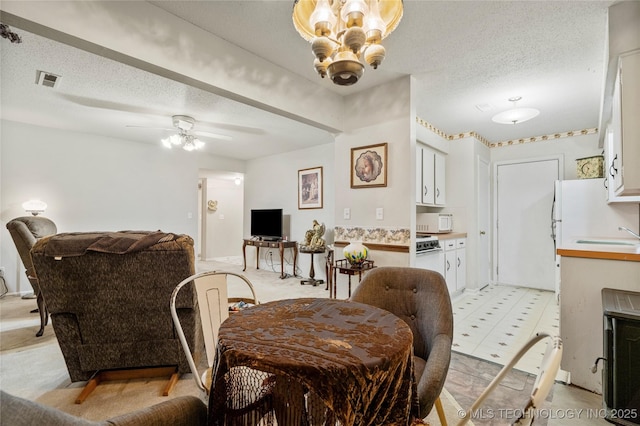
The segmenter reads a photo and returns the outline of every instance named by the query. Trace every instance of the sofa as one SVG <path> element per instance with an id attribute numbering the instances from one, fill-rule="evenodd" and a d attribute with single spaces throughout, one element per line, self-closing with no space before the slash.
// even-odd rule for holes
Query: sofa
<path id="1" fill-rule="evenodd" d="M 58 426 L 100 426 L 104 425 L 133 426 L 193 426 L 206 425 L 207 419 L 207 408 L 203 401 L 193 396 L 181 396 L 140 410 L 103 421 L 91 421 L 79 418 L 50 407 L 12 395 L 0 390 L 0 426 L 31 426 L 35 425 Z"/>
<path id="2" fill-rule="evenodd" d="M 189 366 L 174 328 L 170 311 L 171 294 L 176 285 L 195 272 L 193 239 L 186 235 L 147 231 L 121 231 L 117 232 L 96 232 L 62 233 L 40 239 L 32 248 L 31 255 L 41 290 L 50 313 L 53 327 L 72 382 L 87 381 L 100 371 L 175 366 L 179 372 L 190 373 Z M 203 348 L 203 340 L 195 293 L 190 287 L 181 292 L 176 304 L 186 337 L 191 348 Z"/>

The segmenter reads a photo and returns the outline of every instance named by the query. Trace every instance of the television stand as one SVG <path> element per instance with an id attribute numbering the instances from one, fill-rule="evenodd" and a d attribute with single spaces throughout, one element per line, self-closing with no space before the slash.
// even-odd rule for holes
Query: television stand
<path id="1" fill-rule="evenodd" d="M 297 258 L 298 250 L 296 241 L 285 241 L 281 240 L 277 241 L 245 239 L 243 241 L 243 271 L 245 271 L 247 266 L 246 257 L 246 246 L 252 246 L 256 247 L 256 269 L 259 269 L 259 258 L 260 260 L 259 251 L 260 247 L 272 248 L 276 248 L 279 250 L 281 269 L 280 279 L 283 279 L 287 276 L 284 271 L 284 249 L 287 248 L 292 249 L 294 254 L 293 263 L 293 274 L 295 277 L 297 265 Z"/>

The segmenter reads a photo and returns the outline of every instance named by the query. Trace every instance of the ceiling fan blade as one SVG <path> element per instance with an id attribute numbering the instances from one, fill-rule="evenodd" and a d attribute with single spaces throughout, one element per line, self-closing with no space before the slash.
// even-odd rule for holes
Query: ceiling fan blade
<path id="1" fill-rule="evenodd" d="M 233 139 L 231 136 L 227 135 L 220 134 L 202 131 L 197 131 L 193 132 L 195 135 L 204 137 L 222 140 L 227 140 L 229 141 Z"/>
<path id="2" fill-rule="evenodd" d="M 136 125 L 125 125 L 125 127 L 132 128 L 152 129 L 153 130 L 173 131 L 175 132 L 176 130 L 175 128 L 161 127 L 148 126 Z"/>
<path id="3" fill-rule="evenodd" d="M 102 100 L 86 97 L 67 94 L 58 94 L 63 98 L 73 103 L 87 107 L 105 109 L 133 113 L 151 115 L 167 115 L 163 111 L 116 102 Z"/>
<path id="4" fill-rule="evenodd" d="M 204 127 L 240 132 L 251 134 L 260 135 L 265 133 L 264 129 L 226 123 L 214 122 L 197 121 L 197 126 L 201 128 Z"/>

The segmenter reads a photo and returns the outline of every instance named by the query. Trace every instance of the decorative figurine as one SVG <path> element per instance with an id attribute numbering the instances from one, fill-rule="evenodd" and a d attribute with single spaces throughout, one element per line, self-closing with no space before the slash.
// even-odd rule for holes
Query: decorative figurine
<path id="1" fill-rule="evenodd" d="M 319 250 L 324 249 L 326 243 L 324 239 L 322 238 L 325 232 L 325 227 L 324 223 L 320 224 L 317 220 L 313 220 L 313 224 L 312 229 L 306 231 L 305 236 L 304 242 L 302 245 L 302 249 L 309 250 Z"/>

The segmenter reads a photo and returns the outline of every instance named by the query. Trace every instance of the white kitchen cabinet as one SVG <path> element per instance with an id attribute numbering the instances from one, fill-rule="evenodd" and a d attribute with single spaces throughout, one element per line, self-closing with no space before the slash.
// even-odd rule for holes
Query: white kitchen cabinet
<path id="1" fill-rule="evenodd" d="M 434 180 L 435 204 L 443 207 L 446 203 L 445 178 L 445 173 L 446 167 L 445 156 L 439 153 L 435 152 L 434 155 Z"/>
<path id="2" fill-rule="evenodd" d="M 614 165 L 615 151 L 612 125 L 608 125 L 604 141 L 604 179 L 605 177 L 604 185 L 606 192 L 606 199 L 608 203 L 622 203 L 626 202 L 631 203 L 640 203 L 640 195 L 633 196 L 629 195 L 616 195 L 614 186 L 617 184 L 614 182 L 615 172 L 613 167 Z"/>
<path id="3" fill-rule="evenodd" d="M 417 204 L 436 206 L 444 206 L 446 202 L 445 179 L 446 163 L 446 159 L 444 155 L 426 146 L 418 144 L 416 152 L 416 200 Z"/>
<path id="4" fill-rule="evenodd" d="M 442 240 L 441 245 L 444 245 L 444 259 L 445 263 L 444 268 L 445 272 L 444 276 L 446 281 L 449 292 L 452 295 L 461 292 L 466 286 L 466 238 L 459 239 L 452 239 Z"/>
<path id="5" fill-rule="evenodd" d="M 456 291 L 459 292 L 463 290 L 466 286 L 466 239 L 458 239 L 456 244 Z"/>
<path id="6" fill-rule="evenodd" d="M 611 122 L 608 130 L 612 139 L 606 172 L 609 178 L 608 182 L 615 196 L 640 196 L 640 142 L 640 122 L 637 118 L 640 114 L 640 49 L 620 56 L 617 76 L 613 93 Z"/>

